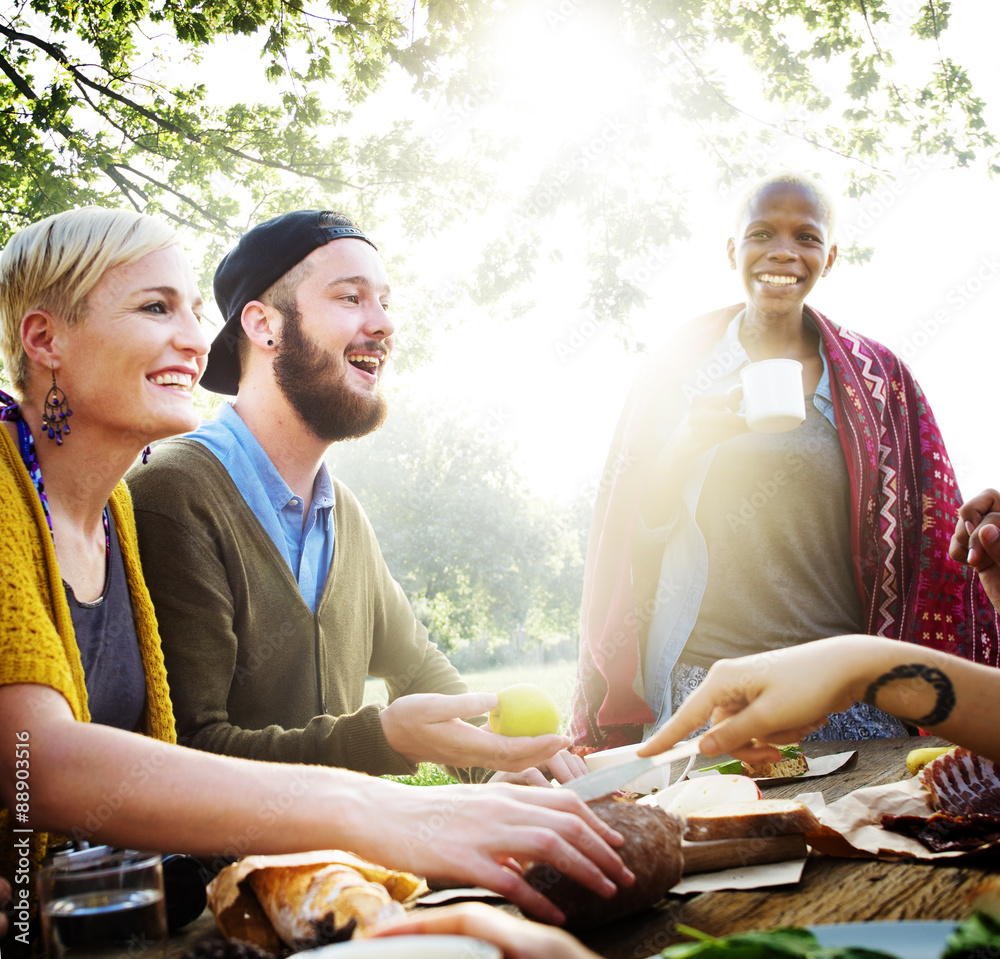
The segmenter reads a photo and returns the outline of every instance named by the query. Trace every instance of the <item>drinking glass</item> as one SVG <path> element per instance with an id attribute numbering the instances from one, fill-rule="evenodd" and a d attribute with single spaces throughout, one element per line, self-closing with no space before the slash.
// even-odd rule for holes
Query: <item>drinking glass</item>
<path id="1" fill-rule="evenodd" d="M 128 850 L 95 851 L 95 856 L 60 856 L 38 873 L 39 901 L 43 938 L 49 959 L 135 959 L 162 956 L 167 933 L 162 865 L 159 853 Z"/>

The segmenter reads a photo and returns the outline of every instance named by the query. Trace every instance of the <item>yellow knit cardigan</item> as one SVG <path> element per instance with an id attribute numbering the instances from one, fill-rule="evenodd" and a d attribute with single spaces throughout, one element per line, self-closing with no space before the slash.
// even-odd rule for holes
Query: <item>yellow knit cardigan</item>
<path id="1" fill-rule="evenodd" d="M 8 430 L 0 424 L 0 542 L 4 551 L 0 568 L 0 684 L 35 683 L 48 686 L 63 694 L 77 721 L 90 722 L 83 669 L 53 543 L 37 492 Z M 131 500 L 124 483 L 118 484 L 111 497 L 110 506 L 126 572 L 146 680 L 146 703 L 141 723 L 142 732 L 164 742 L 176 742 L 173 714 L 153 607 L 141 573 Z M 9 809 L 0 809 L 0 874 L 12 878 L 14 865 L 14 839 L 24 835 L 13 835 Z M 31 835 L 33 865 L 39 863 L 50 842 L 50 834 L 35 833 Z M 28 733 L 30 749 L 31 719 L 25 716 L 22 731 Z M 13 760 L 14 740 L 0 744 L 0 748 L 10 750 Z M 31 763 L 41 759 L 32 751 Z M 81 827 L 87 811 L 81 810 Z"/>

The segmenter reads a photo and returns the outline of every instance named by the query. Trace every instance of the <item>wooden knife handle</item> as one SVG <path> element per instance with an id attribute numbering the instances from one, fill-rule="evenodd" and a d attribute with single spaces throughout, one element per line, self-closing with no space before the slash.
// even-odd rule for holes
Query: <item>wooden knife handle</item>
<path id="1" fill-rule="evenodd" d="M 803 835 L 788 835 L 768 838 L 729 839 L 700 842 L 682 841 L 683 874 L 700 873 L 760 864 L 804 858 L 807 854 L 807 845 Z"/>

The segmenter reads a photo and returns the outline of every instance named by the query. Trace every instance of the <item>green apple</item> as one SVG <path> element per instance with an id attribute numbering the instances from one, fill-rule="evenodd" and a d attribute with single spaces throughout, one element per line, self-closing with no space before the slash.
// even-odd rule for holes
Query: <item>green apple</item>
<path id="1" fill-rule="evenodd" d="M 522 683 L 509 686 L 498 693 L 498 706 L 490 712 L 489 719 L 492 732 L 507 736 L 534 736 L 559 733 L 560 723 L 559 711 L 555 702 L 545 690 L 534 684 Z"/>

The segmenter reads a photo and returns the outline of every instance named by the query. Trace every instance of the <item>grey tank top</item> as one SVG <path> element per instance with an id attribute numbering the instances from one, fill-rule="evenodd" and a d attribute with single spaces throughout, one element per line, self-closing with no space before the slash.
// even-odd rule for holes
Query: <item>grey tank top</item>
<path id="1" fill-rule="evenodd" d="M 111 550 L 104 591 L 99 599 L 89 604 L 77 601 L 70 586 L 64 583 L 77 643 L 81 655 L 92 722 L 132 731 L 137 728 L 145 705 L 145 677 L 123 561 L 113 521 L 109 512 L 109 526 Z"/>
<path id="2" fill-rule="evenodd" d="M 798 429 L 778 434 L 745 433 L 721 444 L 712 461 L 699 500 L 696 517 L 708 547 L 708 579 L 696 623 L 680 658 L 685 663 L 706 668 L 719 659 L 780 648 L 817 638 L 862 631 L 862 608 L 855 581 L 850 528 L 850 486 L 846 463 L 836 429 L 806 397 L 807 419 Z"/>

